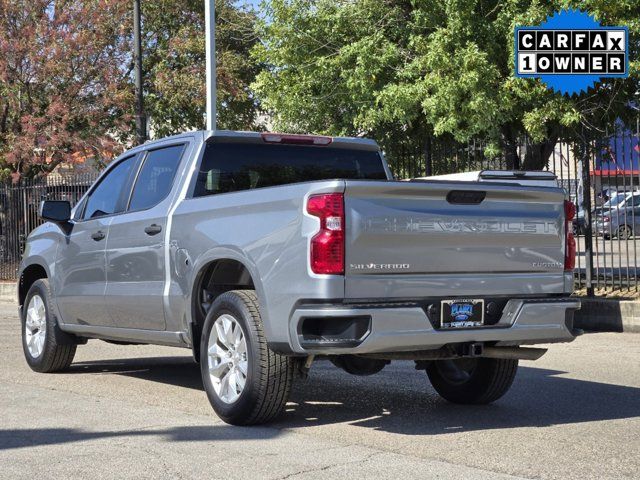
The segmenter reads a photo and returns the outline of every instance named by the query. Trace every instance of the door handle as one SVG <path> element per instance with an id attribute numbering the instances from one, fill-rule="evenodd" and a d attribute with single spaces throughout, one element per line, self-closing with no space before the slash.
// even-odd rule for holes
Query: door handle
<path id="1" fill-rule="evenodd" d="M 156 224 L 152 224 L 152 225 L 146 227 L 144 230 L 146 234 L 152 236 L 157 234 L 161 232 L 162 230 L 162 226 Z"/>
<path id="2" fill-rule="evenodd" d="M 96 241 L 100 241 L 104 239 L 105 237 L 105 236 L 104 232 L 100 231 L 98 231 L 91 234 L 91 238 Z"/>

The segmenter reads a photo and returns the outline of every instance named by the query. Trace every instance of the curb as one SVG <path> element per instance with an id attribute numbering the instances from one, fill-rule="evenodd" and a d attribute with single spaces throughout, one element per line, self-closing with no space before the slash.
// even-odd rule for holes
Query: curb
<path id="1" fill-rule="evenodd" d="M 602 299 L 580 298 L 583 307 L 575 313 L 574 322 L 575 327 L 590 331 L 605 332 L 631 332 L 640 333 L 640 301 L 635 301 L 611 299 Z"/>

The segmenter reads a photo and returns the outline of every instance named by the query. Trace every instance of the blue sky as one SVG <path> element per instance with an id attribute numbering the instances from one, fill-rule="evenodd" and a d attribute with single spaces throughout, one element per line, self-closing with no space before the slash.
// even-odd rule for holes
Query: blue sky
<path id="1" fill-rule="evenodd" d="M 261 1 L 262 0 L 238 0 L 236 3 L 239 5 L 248 5 L 252 6 L 257 9 L 258 8 Z"/>

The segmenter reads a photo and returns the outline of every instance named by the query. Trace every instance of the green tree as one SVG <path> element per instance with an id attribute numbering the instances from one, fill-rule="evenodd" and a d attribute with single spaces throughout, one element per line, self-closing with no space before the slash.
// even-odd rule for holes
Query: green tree
<path id="1" fill-rule="evenodd" d="M 523 168 L 543 168 L 558 138 L 579 138 L 585 130 L 595 134 L 601 132 L 617 118 L 628 119 L 636 113 L 628 104 L 639 91 L 639 66 L 640 2 L 636 0 L 541 1 L 536 0 L 272 0 L 262 4 L 268 21 L 260 22 L 259 31 L 262 42 L 253 49 L 255 59 L 270 66 L 259 73 L 254 88 L 279 129 L 317 132 L 338 135 L 371 135 L 383 142 L 390 137 L 421 138 L 450 136 L 460 142 L 479 137 L 490 141 L 489 154 L 504 150 L 513 167 L 516 160 L 516 142 L 526 136 L 529 142 Z M 563 8 L 581 8 L 591 13 L 605 25 L 628 25 L 630 34 L 630 78 L 607 80 L 585 94 L 569 98 L 548 90 L 539 80 L 515 78 L 513 70 L 513 36 L 516 25 L 537 25 L 551 14 Z"/>
<path id="2" fill-rule="evenodd" d="M 151 117 L 155 137 L 160 137 L 192 129 L 200 129 L 205 127 L 205 101 L 206 95 L 204 2 L 200 0 L 161 0 L 142 3 L 144 43 L 143 64 L 145 75 L 145 110 Z M 257 42 L 255 31 L 256 16 L 254 12 L 240 6 L 232 0 L 216 0 L 217 109 L 217 128 L 240 129 L 251 129 L 257 127 L 258 105 L 249 87 L 260 68 L 260 64 L 249 57 L 250 50 Z"/>

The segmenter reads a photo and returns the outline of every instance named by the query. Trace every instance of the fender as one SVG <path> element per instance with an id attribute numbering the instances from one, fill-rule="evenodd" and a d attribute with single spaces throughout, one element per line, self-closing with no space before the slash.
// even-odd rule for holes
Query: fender
<path id="1" fill-rule="evenodd" d="M 87 338 L 78 337 L 73 334 L 64 332 L 64 323 L 59 310 L 55 293 L 55 283 L 52 276 L 52 271 L 49 266 L 44 257 L 36 256 L 29 256 L 28 259 L 22 263 L 18 274 L 17 291 L 18 301 L 20 294 L 20 286 L 23 273 L 28 267 L 36 265 L 43 268 L 49 281 L 52 297 L 50 307 L 54 320 L 59 328 L 55 330 L 56 342 L 61 345 L 70 345 L 87 344 Z M 20 319 L 22 319 L 24 305 L 19 304 L 18 310 Z M 26 295 L 26 291 L 23 293 Z"/>
<path id="2" fill-rule="evenodd" d="M 262 278 L 254 261 L 238 248 L 231 245 L 221 245 L 210 249 L 203 253 L 194 261 L 194 265 L 189 278 L 189 290 L 187 299 L 187 323 L 190 329 L 194 321 L 194 297 L 197 293 L 195 290 L 201 276 L 204 272 L 207 265 L 216 260 L 235 260 L 242 264 L 249 272 L 253 281 L 255 289 L 260 305 L 264 307 L 261 310 L 263 324 L 267 338 L 271 330 L 271 323 L 268 318 L 268 308 Z"/>
<path id="3" fill-rule="evenodd" d="M 49 265 L 45 258 L 39 255 L 33 255 L 24 258 L 21 263 L 19 269 L 17 273 L 16 292 L 18 303 L 20 306 L 20 291 L 22 280 L 23 272 L 28 268 L 32 266 L 38 266 L 44 269 L 45 272 L 48 279 L 52 280 L 52 273 L 49 267 Z M 55 293 L 53 282 L 51 282 L 52 293 Z"/>

